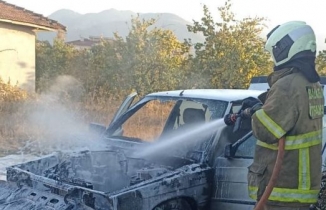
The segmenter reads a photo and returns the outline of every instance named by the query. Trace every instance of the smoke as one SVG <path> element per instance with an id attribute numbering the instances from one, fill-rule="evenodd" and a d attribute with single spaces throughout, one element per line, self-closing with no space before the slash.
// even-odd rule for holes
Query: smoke
<path id="1" fill-rule="evenodd" d="M 78 150 L 103 148 L 103 143 L 97 135 L 88 130 L 88 124 L 83 121 L 83 114 L 80 107 L 80 101 L 84 91 L 81 83 L 73 77 L 67 76 L 59 76 L 46 93 L 41 94 L 33 106 L 29 107 L 28 120 L 30 129 L 36 130 L 38 135 L 34 136 L 28 141 L 25 146 L 20 149 L 21 153 L 39 153 L 43 154 L 50 153 L 54 151 L 59 151 Z"/>

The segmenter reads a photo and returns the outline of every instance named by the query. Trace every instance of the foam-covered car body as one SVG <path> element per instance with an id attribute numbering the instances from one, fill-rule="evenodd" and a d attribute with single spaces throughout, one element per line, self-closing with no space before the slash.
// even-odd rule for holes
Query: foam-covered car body
<path id="1" fill-rule="evenodd" d="M 235 132 L 233 127 L 228 127 L 222 123 L 224 117 L 227 113 L 239 111 L 242 100 L 248 97 L 258 97 L 263 91 L 247 90 L 199 90 L 193 89 L 162 92 L 149 94 L 132 104 L 136 94 L 129 95 L 118 110 L 110 124 L 106 126 L 91 124 L 91 129 L 97 132 L 106 145 L 101 149 L 66 153 L 60 152 L 46 156 L 36 160 L 12 166 L 7 168 L 7 181 L 2 183 L 0 187 L 0 209 L 97 209 L 120 210 L 196 210 L 219 209 L 240 210 L 251 209 L 256 202 L 249 198 L 247 191 L 247 167 L 251 164 L 256 140 L 252 135 L 250 125 L 241 125 L 242 129 Z M 192 127 L 182 130 L 189 123 L 195 123 Z"/>

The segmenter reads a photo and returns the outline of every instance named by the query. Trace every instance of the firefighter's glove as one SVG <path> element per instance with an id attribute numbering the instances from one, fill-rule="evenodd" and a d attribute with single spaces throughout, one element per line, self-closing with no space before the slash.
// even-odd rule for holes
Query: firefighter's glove
<path id="1" fill-rule="evenodd" d="M 253 107 L 257 104 L 262 103 L 259 99 L 253 97 L 249 97 L 243 100 L 241 109 L 244 110 L 248 108 L 252 108 Z"/>
<path id="2" fill-rule="evenodd" d="M 240 116 L 243 118 L 251 118 L 252 115 L 258 110 L 262 108 L 263 104 L 259 102 L 260 103 L 257 103 L 250 108 L 247 108 L 240 113 Z"/>
<path id="3" fill-rule="evenodd" d="M 224 121 L 226 125 L 231 126 L 235 124 L 237 117 L 237 115 L 235 114 L 230 114 L 232 113 L 228 114 L 224 117 Z"/>

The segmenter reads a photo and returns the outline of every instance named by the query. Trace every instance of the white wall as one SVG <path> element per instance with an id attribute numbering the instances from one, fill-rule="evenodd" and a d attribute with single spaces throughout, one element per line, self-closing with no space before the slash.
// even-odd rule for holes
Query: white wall
<path id="1" fill-rule="evenodd" d="M 6 23 L 0 22 L 0 76 L 4 82 L 10 81 L 12 85 L 16 85 L 17 81 L 19 86 L 29 91 L 34 91 L 35 89 L 35 34 L 32 30 L 32 28 Z"/>

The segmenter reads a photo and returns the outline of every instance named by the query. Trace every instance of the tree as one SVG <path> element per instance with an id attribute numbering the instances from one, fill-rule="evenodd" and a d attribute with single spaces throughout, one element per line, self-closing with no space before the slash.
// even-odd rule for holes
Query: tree
<path id="1" fill-rule="evenodd" d="M 325 76 L 326 76 L 326 50 L 321 50 L 323 51 L 320 51 L 317 57 L 316 62 L 317 71 L 318 71 L 320 75 Z M 326 39 L 325 42 L 326 44 Z"/>
<path id="2" fill-rule="evenodd" d="M 149 92 L 165 90 L 177 88 L 183 79 L 183 70 L 188 58 L 189 49 L 189 45 L 185 43 L 181 43 L 177 38 L 172 31 L 155 28 L 149 29 L 155 23 L 156 19 L 144 20 L 140 20 L 139 15 L 131 20 L 132 24 L 131 29 L 126 38 L 126 42 L 123 42 L 121 37 L 117 36 L 117 38 L 120 42 L 120 47 L 121 57 L 123 61 L 120 69 L 121 73 L 119 79 L 121 84 L 125 84 L 127 89 L 136 89 L 141 95 Z"/>
<path id="3" fill-rule="evenodd" d="M 174 89 L 180 86 L 184 73 L 184 67 L 188 59 L 189 45 L 179 41 L 172 31 L 154 28 L 155 19 L 145 20 L 141 20 L 139 16 L 132 18 L 130 31 L 125 40 L 116 33 L 112 40 L 103 40 L 97 45 L 88 50 L 78 50 L 56 39 L 52 47 L 49 43 L 39 42 L 37 46 L 37 82 L 44 88 L 48 87 L 55 78 L 60 75 L 70 75 L 82 82 L 87 94 L 88 92 L 99 94 L 101 91 L 101 96 L 117 95 L 136 90 L 142 95 L 149 92 Z"/>
<path id="4" fill-rule="evenodd" d="M 213 18 L 206 5 L 203 6 L 204 16 L 201 20 L 201 22 L 195 21 L 193 26 L 188 26 L 188 31 L 196 33 L 202 33 L 205 37 L 205 43 L 194 43 L 195 53 L 195 57 L 192 58 L 192 68 L 188 75 L 188 81 L 201 81 L 194 85 L 198 87 L 208 88 L 210 87 L 217 88 L 247 88 L 252 77 L 258 75 L 266 75 L 271 69 L 271 65 L 270 56 L 264 50 L 264 39 L 259 36 L 262 31 L 264 26 L 263 24 L 264 18 L 254 17 L 256 18 L 245 18 L 241 20 L 236 20 L 234 15 L 231 11 L 231 5 L 230 0 L 227 0 L 224 6 L 218 8 L 222 22 L 214 22 Z M 191 40 L 186 42 L 191 44 Z"/>
<path id="5" fill-rule="evenodd" d="M 70 69 L 71 62 L 77 52 L 73 47 L 66 44 L 61 40 L 55 39 L 52 47 L 48 42 L 42 42 L 38 41 L 36 44 L 36 89 L 40 92 L 42 88 L 44 89 L 48 88 L 57 76 L 66 74 L 70 75 L 71 67 Z"/>

